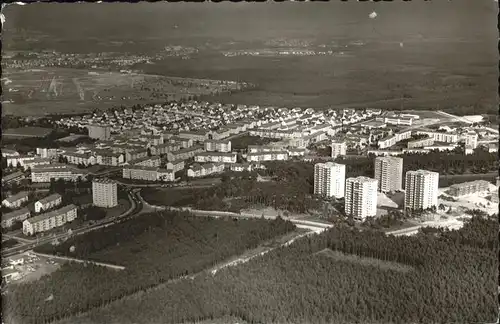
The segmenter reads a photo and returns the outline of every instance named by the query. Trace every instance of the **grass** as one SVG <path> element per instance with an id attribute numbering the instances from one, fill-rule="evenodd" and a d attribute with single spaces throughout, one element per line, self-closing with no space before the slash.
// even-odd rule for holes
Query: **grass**
<path id="1" fill-rule="evenodd" d="M 395 271 L 402 272 L 411 272 L 414 268 L 400 263 L 388 261 L 384 261 L 374 258 L 365 257 L 361 257 L 354 255 L 350 254 L 346 254 L 338 251 L 334 251 L 330 249 L 325 249 L 314 254 L 316 255 L 330 258 L 336 261 L 352 263 L 365 266 L 377 267 L 383 270 Z"/>
<path id="2" fill-rule="evenodd" d="M 36 127 L 23 127 L 21 128 L 5 129 L 2 133 L 3 138 L 4 137 L 18 138 L 37 137 L 44 137 L 48 135 L 49 135 L 52 130 L 53 129 L 48 128 Z"/>

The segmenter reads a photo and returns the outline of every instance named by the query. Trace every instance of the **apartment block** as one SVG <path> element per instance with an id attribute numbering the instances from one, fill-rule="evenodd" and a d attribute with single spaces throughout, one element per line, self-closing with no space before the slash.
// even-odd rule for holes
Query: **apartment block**
<path id="1" fill-rule="evenodd" d="M 226 153 L 231 152 L 231 141 L 229 140 L 208 140 L 204 142 L 204 147 L 205 151 L 210 152 L 222 152 Z"/>
<path id="2" fill-rule="evenodd" d="M 92 185 L 93 205 L 99 207 L 110 208 L 114 207 L 118 205 L 118 195 L 117 182 L 110 179 L 104 178 L 97 178 L 92 181 Z"/>
<path id="3" fill-rule="evenodd" d="M 203 152 L 203 148 L 196 146 L 188 148 L 182 149 L 181 149 L 177 151 L 172 151 L 167 153 L 167 159 L 168 161 L 181 160 L 186 160 L 193 157 L 198 154 Z"/>
<path id="4" fill-rule="evenodd" d="M 456 197 L 474 194 L 480 192 L 485 192 L 489 190 L 490 186 L 490 182 L 483 180 L 476 180 L 478 181 L 473 181 L 451 185 L 448 192 L 451 195 Z"/>
<path id="5" fill-rule="evenodd" d="M 470 132 L 465 135 L 465 145 L 470 147 L 473 149 L 477 148 L 478 144 L 478 134 L 474 132 Z"/>
<path id="6" fill-rule="evenodd" d="M 160 168 L 154 167 L 136 166 L 132 166 L 128 165 L 123 167 L 123 178 L 130 179 L 150 181 L 157 181 L 158 177 L 158 169 Z"/>
<path id="7" fill-rule="evenodd" d="M 332 142 L 331 144 L 331 148 L 332 152 L 331 153 L 331 157 L 334 158 L 341 156 L 346 156 L 347 146 L 345 142 Z"/>
<path id="8" fill-rule="evenodd" d="M 195 156 L 194 161 L 202 163 L 206 162 L 219 163 L 236 163 L 237 159 L 237 153 L 232 153 L 212 152 L 203 152 Z"/>
<path id="9" fill-rule="evenodd" d="M 201 177 L 217 173 L 223 172 L 225 168 L 224 164 L 220 163 L 209 163 L 202 165 L 198 164 L 194 164 L 191 168 L 187 170 L 187 173 L 188 177 Z"/>
<path id="10" fill-rule="evenodd" d="M 169 170 L 172 170 L 174 173 L 184 169 L 185 167 L 185 161 L 183 160 L 178 160 L 176 161 L 170 161 L 165 164 L 165 168 Z"/>
<path id="11" fill-rule="evenodd" d="M 155 167 L 160 167 L 161 163 L 161 158 L 158 156 L 154 156 L 150 157 L 146 156 L 138 159 L 128 161 L 127 163 L 130 165 L 140 166 Z"/>
<path id="12" fill-rule="evenodd" d="M 55 207 L 61 204 L 62 202 L 62 198 L 60 194 L 55 193 L 41 199 L 36 202 L 35 203 L 35 212 L 38 213 L 43 212 L 41 211 L 46 211 Z"/>
<path id="13" fill-rule="evenodd" d="M 284 161 L 289 159 L 289 155 L 287 151 L 274 151 L 270 152 L 248 153 L 246 158 L 248 162 L 255 162 L 274 161 Z"/>
<path id="14" fill-rule="evenodd" d="M 36 154 L 42 158 L 53 158 L 57 157 L 58 154 L 57 149 L 53 148 L 37 148 L 36 150 Z"/>
<path id="15" fill-rule="evenodd" d="M 159 144 L 161 145 L 152 146 L 150 149 L 152 155 L 162 155 L 172 151 L 176 151 L 180 150 L 181 147 L 180 144 L 178 144 L 167 142 L 169 143 Z"/>
<path id="16" fill-rule="evenodd" d="M 374 177 L 378 183 L 378 191 L 385 193 L 390 192 L 398 191 L 402 190 L 403 170 L 403 159 L 398 157 L 390 156 L 386 156 L 382 157 L 376 157 L 374 161 Z"/>
<path id="17" fill-rule="evenodd" d="M 421 148 L 434 145 L 435 140 L 431 137 L 426 137 L 428 138 L 419 139 L 407 142 L 407 148 L 411 149 L 414 148 Z"/>
<path id="18" fill-rule="evenodd" d="M 438 142 L 453 143 L 457 143 L 458 141 L 458 135 L 454 133 L 433 132 L 431 131 L 423 131 L 419 130 L 421 131 L 416 131 L 416 134 L 421 135 L 426 135 L 434 139 L 434 141 Z"/>
<path id="19" fill-rule="evenodd" d="M 404 198 L 405 209 L 416 210 L 424 210 L 438 205 L 438 191 L 439 175 L 438 173 L 424 170 L 419 170 L 415 171 L 409 171 L 406 173 L 405 188 L 405 200 Z"/>
<path id="20" fill-rule="evenodd" d="M 69 181 L 74 181 L 81 177 L 82 179 L 86 178 L 86 174 L 83 171 L 63 165 L 61 166 L 55 165 L 51 164 L 53 165 L 33 167 L 31 170 L 31 179 L 33 183 L 48 182 L 52 179 L 56 180 L 61 179 Z"/>
<path id="21" fill-rule="evenodd" d="M 331 162 L 325 163 L 319 163 L 315 164 L 314 169 L 314 194 L 317 195 L 329 197 L 342 198 L 344 197 L 345 189 L 345 175 L 346 169 L 345 165 Z"/>
<path id="22" fill-rule="evenodd" d="M 9 208 L 13 208 L 12 209 L 21 207 L 21 205 L 29 200 L 28 193 L 29 192 L 23 191 L 6 198 L 2 201 L 2 205 Z"/>
<path id="23" fill-rule="evenodd" d="M 8 228 L 12 227 L 15 223 L 16 222 L 20 221 L 21 222 L 28 218 L 31 214 L 27 207 L 26 209 L 26 207 L 13 211 L 9 213 L 2 213 L 1 218 L 1 227 L 4 228 Z"/>
<path id="24" fill-rule="evenodd" d="M 349 178 L 346 180 L 345 195 L 345 214 L 351 216 L 358 221 L 362 221 L 367 217 L 372 217 L 376 216 L 377 208 L 377 186 L 378 188 L 377 180 L 361 176 L 354 178 Z"/>
<path id="25" fill-rule="evenodd" d="M 39 232 L 44 232 L 56 227 L 59 227 L 67 223 L 72 221 L 77 218 L 77 208 L 75 205 L 71 204 L 56 210 L 36 216 L 27 219 L 23 221 L 23 233 L 26 235 L 32 235 Z"/>
<path id="26" fill-rule="evenodd" d="M 103 126 L 95 125 L 90 125 L 87 127 L 89 132 L 89 137 L 94 139 L 107 140 L 110 138 L 111 134 L 111 129 L 108 125 Z"/>

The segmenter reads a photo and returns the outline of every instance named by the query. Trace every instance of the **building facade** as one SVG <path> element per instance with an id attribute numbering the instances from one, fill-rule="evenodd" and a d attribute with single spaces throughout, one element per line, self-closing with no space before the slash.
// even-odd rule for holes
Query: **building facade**
<path id="1" fill-rule="evenodd" d="M 77 218 L 77 207 L 72 204 L 63 207 L 57 210 L 52 211 L 47 213 L 29 218 L 23 221 L 23 233 L 26 235 L 32 235 L 40 232 L 44 232 L 56 227 L 58 227 L 72 221 Z"/>
<path id="2" fill-rule="evenodd" d="M 362 221 L 367 217 L 372 217 L 376 216 L 377 208 L 377 196 L 378 180 L 361 176 L 354 178 L 349 178 L 346 180 L 345 195 L 345 211 L 346 215 L 351 216 L 358 221 Z"/>
<path id="3" fill-rule="evenodd" d="M 15 208 L 19 208 L 23 204 L 29 200 L 28 192 L 24 191 L 18 193 L 6 198 L 2 201 L 2 205 L 6 207 L 14 209 Z"/>
<path id="4" fill-rule="evenodd" d="M 114 207 L 118 205 L 118 192 L 117 185 L 116 181 L 110 179 L 102 178 L 97 178 L 92 181 L 92 185 L 93 205 L 99 207 L 106 208 L 110 208 Z"/>
<path id="5" fill-rule="evenodd" d="M 1 227 L 4 228 L 8 228 L 12 227 L 15 223 L 16 222 L 21 222 L 30 217 L 31 214 L 27 207 L 10 212 L 11 213 L 2 213 L 1 218 Z"/>
<path id="6" fill-rule="evenodd" d="M 325 163 L 319 163 L 314 166 L 314 194 L 328 197 L 343 198 L 345 191 L 345 165 L 331 162 Z"/>
<path id="7" fill-rule="evenodd" d="M 41 211 L 46 211 L 55 207 L 61 204 L 62 202 L 62 198 L 60 194 L 55 193 L 55 194 L 50 195 L 41 199 L 36 202 L 35 203 L 35 212 L 38 213 L 43 212 Z"/>
<path id="8" fill-rule="evenodd" d="M 386 156 L 382 157 L 376 157 L 374 161 L 374 177 L 378 182 L 378 191 L 385 193 L 390 192 L 398 191 L 402 190 L 403 170 L 403 158 L 396 157 L 392 156 Z"/>
<path id="9" fill-rule="evenodd" d="M 210 152 L 222 152 L 226 153 L 231 152 L 231 141 L 229 140 L 208 140 L 204 142 L 204 147 L 205 151 Z"/>
<path id="10" fill-rule="evenodd" d="M 406 173 L 405 186 L 405 197 L 404 201 L 405 209 L 414 210 L 424 210 L 428 208 L 437 207 L 438 203 L 438 193 L 439 175 L 438 173 L 424 170 L 419 170 L 415 171 L 409 171 Z"/>
<path id="11" fill-rule="evenodd" d="M 107 140 L 110 138 L 111 134 L 111 128 L 108 126 L 90 125 L 88 126 L 89 136 L 90 138 L 102 140 Z"/>
<path id="12" fill-rule="evenodd" d="M 482 180 L 476 180 L 478 181 L 474 181 L 456 184 L 451 185 L 449 189 L 449 194 L 456 197 L 474 194 L 480 192 L 485 192 L 489 190 L 490 184 L 488 181 Z"/>

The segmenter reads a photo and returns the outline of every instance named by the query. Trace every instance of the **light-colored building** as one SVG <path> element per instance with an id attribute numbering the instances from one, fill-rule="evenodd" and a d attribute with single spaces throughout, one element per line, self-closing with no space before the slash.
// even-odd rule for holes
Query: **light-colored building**
<path id="1" fill-rule="evenodd" d="M 161 158 L 158 156 L 153 156 L 149 157 L 148 156 L 126 162 L 130 165 L 142 166 L 155 167 L 160 167 L 161 163 Z"/>
<path id="2" fill-rule="evenodd" d="M 18 193 L 6 198 L 2 201 L 2 205 L 9 208 L 13 208 L 12 209 L 21 207 L 21 205 L 29 200 L 28 192 L 24 191 L 22 191 Z"/>
<path id="3" fill-rule="evenodd" d="M 111 134 L 111 129 L 109 126 L 105 125 L 102 126 L 98 125 L 90 125 L 87 127 L 89 132 L 89 137 L 94 139 L 107 140 L 110 138 Z"/>
<path id="4" fill-rule="evenodd" d="M 36 150 L 36 154 L 40 156 L 42 158 L 53 158 L 57 157 L 58 153 L 56 148 L 37 148 Z"/>
<path id="5" fill-rule="evenodd" d="M 13 157 L 20 156 L 19 152 L 18 152 L 14 150 L 2 148 L 1 151 L 2 157 Z"/>
<path id="6" fill-rule="evenodd" d="M 125 152 L 125 159 L 126 161 L 130 161 L 139 159 L 144 158 L 148 156 L 148 152 L 147 149 L 138 149 L 136 150 L 129 150 Z"/>
<path id="7" fill-rule="evenodd" d="M 409 171 L 406 173 L 405 186 L 405 197 L 404 201 L 405 209 L 416 210 L 424 210 L 438 205 L 438 195 L 439 173 L 423 170 L 418 170 L 416 171 Z"/>
<path id="8" fill-rule="evenodd" d="M 345 165 L 331 162 L 325 163 L 319 163 L 315 164 L 314 169 L 314 194 L 328 197 L 343 198 L 345 189 L 345 177 L 346 169 Z"/>
<path id="9" fill-rule="evenodd" d="M 165 168 L 169 170 L 172 170 L 174 173 L 184 169 L 185 165 L 185 161 L 183 160 L 178 160 L 176 161 L 170 161 L 165 164 Z"/>
<path id="10" fill-rule="evenodd" d="M 157 172 L 157 180 L 163 182 L 168 181 L 170 182 L 175 180 L 175 171 L 171 169 L 163 169 L 159 168 Z"/>
<path id="11" fill-rule="evenodd" d="M 225 165 L 221 163 L 207 163 L 209 164 L 204 164 L 202 165 L 198 164 L 194 164 L 191 168 L 187 170 L 187 176 L 190 177 L 201 177 L 217 173 L 223 172 L 225 168 Z"/>
<path id="12" fill-rule="evenodd" d="M 32 235 L 39 232 L 44 232 L 56 227 L 59 227 L 67 223 L 72 221 L 77 218 L 77 208 L 74 204 L 70 204 L 59 209 L 53 211 L 29 218 L 23 221 L 23 233 L 26 235 Z"/>
<path id="13" fill-rule="evenodd" d="M 96 164 L 96 158 L 90 153 L 66 152 L 61 155 L 69 161 L 67 163 L 79 165 L 77 164 L 82 164 L 86 166 Z"/>
<path id="14" fill-rule="evenodd" d="M 367 217 L 372 217 L 376 216 L 377 208 L 377 196 L 378 180 L 361 176 L 354 178 L 349 178 L 346 180 L 345 195 L 345 211 L 346 215 L 351 216 L 358 221 L 362 221 Z"/>
<path id="15" fill-rule="evenodd" d="M 20 209 L 13 211 L 9 213 L 2 213 L 1 218 L 1 224 L 2 228 L 9 228 L 13 226 L 16 221 L 20 221 L 21 222 L 28 218 L 31 214 L 27 207 L 25 207 Z"/>
<path id="16" fill-rule="evenodd" d="M 378 183 L 378 191 L 386 193 L 389 192 L 399 191 L 402 189 L 403 171 L 403 158 L 396 157 L 392 156 L 386 156 L 382 157 L 376 157 L 374 161 L 374 177 Z"/>
<path id="17" fill-rule="evenodd" d="M 169 143 L 159 144 L 161 145 L 152 146 L 150 149 L 151 154 L 154 155 L 162 155 L 172 151 L 176 151 L 180 150 L 181 147 L 180 144 L 178 144 L 167 142 Z"/>
<path id="18" fill-rule="evenodd" d="M 437 132 L 429 131 L 425 131 L 419 130 L 415 132 L 415 133 L 419 135 L 426 135 L 434 139 L 434 141 L 438 142 L 453 143 L 457 143 L 458 141 L 458 134 L 454 133 Z"/>
<path id="19" fill-rule="evenodd" d="M 100 150 L 96 152 L 96 163 L 100 165 L 117 166 L 123 164 L 125 160 L 125 157 L 123 153 L 119 153 L 117 152 L 115 153 L 111 150 Z"/>
<path id="20" fill-rule="evenodd" d="M 118 195 L 117 182 L 110 179 L 104 178 L 97 178 L 92 181 L 92 185 L 93 205 L 98 207 L 109 208 L 114 207 L 118 205 Z"/>
<path id="21" fill-rule="evenodd" d="M 17 182 L 24 178 L 24 173 L 20 171 L 16 171 L 16 172 L 7 175 L 3 175 L 1 180 L 2 184 L 5 184 L 13 182 Z"/>
<path id="22" fill-rule="evenodd" d="M 26 170 L 30 169 L 35 166 L 43 165 L 47 165 L 51 164 L 52 160 L 51 158 L 35 158 L 35 159 L 28 161 L 26 161 L 23 168 Z"/>
<path id="23" fill-rule="evenodd" d="M 248 162 L 254 162 L 273 161 L 282 161 L 287 160 L 289 159 L 289 155 L 287 151 L 272 151 L 274 152 L 270 152 L 248 153 L 246 157 L 246 158 Z"/>
<path id="24" fill-rule="evenodd" d="M 346 156 L 347 146 L 345 142 L 332 142 L 331 145 L 331 157 L 334 158 L 338 157 L 339 156 Z"/>
<path id="25" fill-rule="evenodd" d="M 55 193 L 41 199 L 36 202 L 35 203 L 35 212 L 38 213 L 43 212 L 41 211 L 46 211 L 55 207 L 61 204 L 62 202 L 62 198 L 60 194 Z"/>
<path id="26" fill-rule="evenodd" d="M 19 165 L 24 168 L 25 164 L 30 161 L 34 160 L 36 157 L 37 156 L 32 156 L 21 155 L 17 156 L 8 156 L 7 159 L 7 165 L 10 167 L 16 167 Z"/>
<path id="27" fill-rule="evenodd" d="M 465 145 L 468 146 L 472 147 L 472 149 L 473 149 L 477 148 L 478 144 L 478 134 L 474 132 L 470 132 L 465 135 Z"/>
<path id="28" fill-rule="evenodd" d="M 414 148 L 422 148 L 426 146 L 430 146 L 434 145 L 435 140 L 431 137 L 425 137 L 427 138 L 418 139 L 411 141 L 410 140 L 407 144 L 407 148 L 411 149 Z"/>
<path id="29" fill-rule="evenodd" d="M 136 166 L 132 166 L 128 165 L 123 167 L 123 178 L 130 179 L 150 181 L 157 181 L 158 177 L 158 172 L 159 168 L 155 167 Z"/>
<path id="30" fill-rule="evenodd" d="M 231 152 L 231 141 L 229 140 L 208 140 L 204 142 L 204 145 L 205 151 L 210 152 L 222 152 L 226 153 Z"/>
<path id="31" fill-rule="evenodd" d="M 485 192 L 489 190 L 490 184 L 488 181 L 482 180 L 473 181 L 451 185 L 448 191 L 450 195 L 457 197 L 467 195 L 469 195 L 481 192 Z"/>
<path id="32" fill-rule="evenodd" d="M 237 159 L 237 153 L 232 153 L 212 152 L 202 152 L 195 156 L 194 161 L 202 163 L 206 162 L 219 163 L 236 163 Z"/>
<path id="33" fill-rule="evenodd" d="M 179 151 L 172 151 L 167 153 L 167 159 L 168 161 L 181 160 L 186 160 L 193 157 L 198 154 L 203 152 L 203 147 L 194 146 L 193 147 L 177 150 Z"/>
<path id="34" fill-rule="evenodd" d="M 61 179 L 68 181 L 75 181 L 80 177 L 83 181 L 87 175 L 83 171 L 72 168 L 65 165 L 60 166 L 58 165 L 48 165 L 47 167 L 43 166 L 33 167 L 31 170 L 31 179 L 33 183 L 48 182 L 52 179 L 56 180 Z"/>

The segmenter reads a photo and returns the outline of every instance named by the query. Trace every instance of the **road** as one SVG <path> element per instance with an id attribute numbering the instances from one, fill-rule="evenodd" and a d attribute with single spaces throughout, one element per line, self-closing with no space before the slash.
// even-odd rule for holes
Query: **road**
<path id="1" fill-rule="evenodd" d="M 25 252 L 43 244 L 49 243 L 55 240 L 64 240 L 71 236 L 80 235 L 95 230 L 109 226 L 118 222 L 122 222 L 135 216 L 143 209 L 142 200 L 137 196 L 139 192 L 135 191 L 128 192 L 129 200 L 131 203 L 131 207 L 124 213 L 114 218 L 98 221 L 94 224 L 79 228 L 74 230 L 70 233 L 67 232 L 50 236 L 38 238 L 15 247 L 1 251 L 1 253 L 3 258 Z M 15 239 L 18 240 L 17 236 Z"/>

